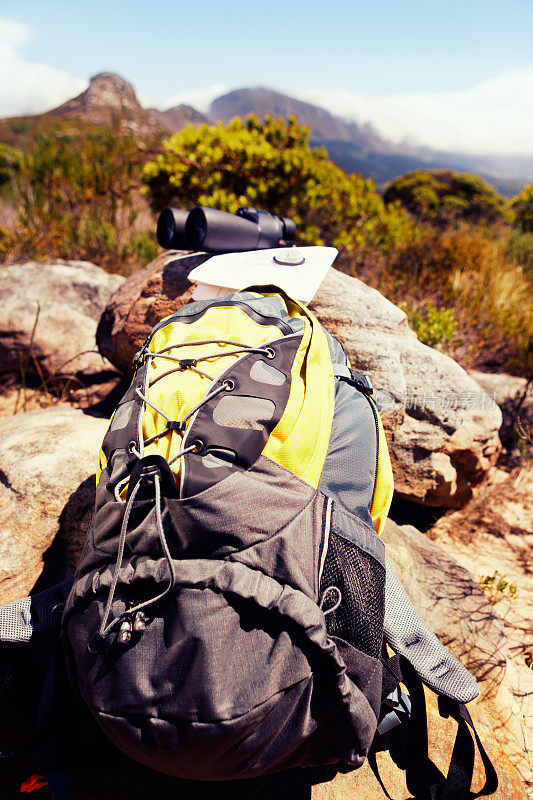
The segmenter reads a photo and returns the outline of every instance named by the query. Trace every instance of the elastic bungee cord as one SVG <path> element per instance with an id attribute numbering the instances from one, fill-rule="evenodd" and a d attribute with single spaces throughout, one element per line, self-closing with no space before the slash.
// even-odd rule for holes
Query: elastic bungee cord
<path id="1" fill-rule="evenodd" d="M 159 538 L 169 569 L 169 583 L 165 590 L 158 595 L 134 606 L 121 614 L 107 625 L 107 621 L 109 616 L 121 568 L 129 518 L 134 500 L 140 485 L 140 481 L 135 485 L 129 498 L 126 507 L 120 535 L 117 557 L 112 581 L 99 631 L 99 636 L 105 639 L 114 627 L 125 618 L 143 609 L 164 598 L 175 586 L 175 576 L 172 558 L 163 527 L 161 513 L 161 499 L 160 476 L 155 473 L 155 499 L 156 525 Z"/>
<path id="2" fill-rule="evenodd" d="M 103 643 L 111 631 L 125 619 L 161 600 L 173 590 L 175 583 L 175 576 L 173 562 L 164 531 L 161 513 L 161 480 L 159 474 L 155 474 L 155 507 L 157 532 L 169 570 L 169 583 L 163 592 L 124 611 L 108 624 L 109 617 L 119 579 L 128 529 L 128 525 L 135 498 L 139 490 L 141 481 L 134 486 L 126 504 L 120 533 L 116 560 L 111 584 L 95 644 Z M 245 353 L 258 353 L 272 359 L 274 352 L 271 348 L 247 346 L 243 343 L 226 340 L 205 340 L 205 341 L 172 345 L 154 353 L 147 351 L 144 356 L 150 360 L 158 357 L 177 362 L 178 366 L 157 377 L 148 384 L 148 389 L 164 377 L 177 371 L 191 369 L 214 383 L 217 379 L 196 367 L 198 361 Z M 166 429 L 143 441 L 144 448 L 166 434 L 176 431 L 183 437 L 187 421 L 204 405 L 219 394 L 234 389 L 232 380 L 225 380 L 218 388 L 208 394 L 179 421 L 173 420 L 137 387 L 136 392 L 142 401 L 162 416 L 167 422 Z M 166 351 L 179 347 L 212 343 L 217 344 L 221 343 L 235 345 L 238 349 L 228 352 L 211 354 L 191 359 L 180 359 L 167 355 Z M 179 451 L 168 463 L 170 465 L 188 453 L 197 450 L 197 442 Z M 115 487 L 115 497 L 119 501 L 121 491 L 129 480 L 129 476 Z M 130 451 L 140 459 L 141 455 L 135 448 Z"/>

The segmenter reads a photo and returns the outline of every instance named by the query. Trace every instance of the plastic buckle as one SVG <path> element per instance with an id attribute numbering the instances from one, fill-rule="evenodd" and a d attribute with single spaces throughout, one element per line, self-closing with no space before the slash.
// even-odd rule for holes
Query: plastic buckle
<path id="1" fill-rule="evenodd" d="M 366 394 L 372 394 L 374 390 L 372 383 L 369 376 L 364 373 L 360 372 L 350 369 L 351 375 L 352 376 L 351 381 L 355 387 Z"/>
<path id="2" fill-rule="evenodd" d="M 176 431 L 181 433 L 185 430 L 186 424 L 182 421 L 178 421 L 170 420 L 167 421 L 166 430 L 171 431 Z"/>

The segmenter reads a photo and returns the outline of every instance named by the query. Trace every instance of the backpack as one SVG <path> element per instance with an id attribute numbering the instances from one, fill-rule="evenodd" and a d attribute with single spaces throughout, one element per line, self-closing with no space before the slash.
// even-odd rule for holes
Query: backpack
<path id="1" fill-rule="evenodd" d="M 392 468 L 369 377 L 350 368 L 343 346 L 323 328 L 310 311 L 276 287 L 252 287 L 224 298 L 190 303 L 156 325 L 135 358 L 133 380 L 113 415 L 99 455 L 95 513 L 62 616 L 62 639 L 71 681 L 105 734 L 130 758 L 167 775 L 194 780 L 223 781 L 260 777 L 288 769 L 331 765 L 344 770 L 360 767 L 376 739 L 401 723 L 413 741 L 424 732 L 423 681 L 441 697 L 441 712 L 458 720 L 459 732 L 447 780 L 437 779 L 444 798 L 469 798 L 474 748 L 464 742 L 471 721 L 464 705 L 478 694 L 474 678 L 440 643 L 414 609 L 393 570 L 380 537 L 393 495 Z M 437 781 L 428 761 L 427 746 L 411 765 L 411 785 L 434 798 Z M 497 777 L 475 732 L 487 775 L 482 795 L 496 791 Z M 409 688 L 410 698 L 401 691 L 400 682 Z"/>

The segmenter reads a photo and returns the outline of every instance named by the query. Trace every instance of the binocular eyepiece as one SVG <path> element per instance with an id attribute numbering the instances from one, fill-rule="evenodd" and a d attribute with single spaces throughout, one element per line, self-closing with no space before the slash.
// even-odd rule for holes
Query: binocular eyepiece
<path id="1" fill-rule="evenodd" d="M 212 252 L 232 252 L 274 248 L 290 244 L 296 236 L 296 225 L 290 218 L 278 217 L 251 207 L 242 207 L 234 214 L 211 208 L 197 206 L 189 212 L 169 207 L 162 210 L 157 223 L 157 240 L 164 249 L 188 249 Z"/>

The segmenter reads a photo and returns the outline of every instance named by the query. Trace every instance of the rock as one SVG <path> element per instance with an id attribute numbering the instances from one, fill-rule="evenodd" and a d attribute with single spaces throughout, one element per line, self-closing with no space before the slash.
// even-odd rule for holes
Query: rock
<path id="1" fill-rule="evenodd" d="M 510 600 L 505 591 L 494 589 L 489 592 L 496 612 L 502 619 L 508 642 L 508 657 L 505 677 L 496 695 L 484 701 L 483 708 L 499 740 L 524 779 L 533 787 L 533 770 L 527 742 L 533 742 L 533 669 L 533 467 L 516 468 L 509 473 L 499 469 L 492 470 L 488 481 L 480 489 L 477 495 L 463 508 L 441 517 L 428 533 L 441 547 L 478 579 L 487 576 L 516 585 L 517 597 Z"/>
<path id="2" fill-rule="evenodd" d="M 191 260 L 185 266 L 183 258 L 178 261 L 176 257 L 184 255 L 184 251 L 165 251 L 143 269 L 133 273 L 111 297 L 101 317 L 96 334 L 96 341 L 101 354 L 125 374 L 131 373 L 132 360 L 155 324 L 190 301 L 195 287 L 187 279 L 187 275 L 196 263 Z"/>
<path id="3" fill-rule="evenodd" d="M 503 464 L 508 468 L 519 466 L 526 460 L 533 458 L 533 381 L 529 382 L 524 378 L 503 374 L 492 374 L 473 370 L 469 373 L 487 394 L 493 398 L 502 411 L 503 421 L 499 434 L 502 443 L 503 451 L 498 463 Z"/>
<path id="4" fill-rule="evenodd" d="M 94 475 L 99 448 L 108 424 L 107 420 L 87 415 L 64 404 L 29 412 L 0 420 L 0 437 L 3 446 L 0 461 L 0 605 L 27 595 L 41 574 L 44 564 L 48 564 L 51 573 L 49 583 L 64 576 L 64 571 L 73 570 L 79 546 L 85 536 L 94 504 Z M 59 546 L 59 540 L 69 543 L 68 548 Z"/>
<path id="5" fill-rule="evenodd" d="M 77 261 L 58 261 L 48 265 L 31 262 L 6 266 L 1 269 L 0 302 L 0 373 L 20 373 L 20 359 L 27 362 L 27 371 L 36 373 L 37 369 L 30 355 L 32 332 L 35 325 L 32 349 L 41 370 L 53 379 L 78 374 L 86 379 L 109 368 L 96 351 L 95 334 L 97 323 L 110 296 L 123 282 L 123 277 L 110 274 L 90 263 Z"/>
<path id="6" fill-rule="evenodd" d="M 75 800 L 145 800 L 154 796 L 161 800 L 251 800 L 352 800 L 409 800 L 413 797 L 406 787 L 405 774 L 387 750 L 376 753 L 374 770 L 368 761 L 358 770 L 346 774 L 336 773 L 333 768 L 286 772 L 253 780 L 228 781 L 223 783 L 213 782 L 182 781 L 154 772 L 126 759 L 118 750 L 105 747 L 88 723 L 83 729 L 77 729 L 81 714 L 69 721 L 69 735 L 73 752 L 69 756 L 67 772 Z M 478 733 L 498 775 L 499 786 L 490 800 L 527 800 L 526 790 L 516 770 L 509 761 L 480 710 L 471 702 L 469 709 Z M 446 775 L 457 730 L 453 720 L 441 718 L 436 707 L 436 696 L 429 692 L 426 697 L 428 709 L 429 755 L 435 765 Z M 25 760 L 21 758 L 9 763 L 8 779 L 12 780 L 13 792 L 3 796 L 8 800 L 17 800 L 19 783 L 33 772 L 31 756 Z M 484 772 L 477 753 L 472 786 L 477 792 L 484 784 Z M 404 754 L 400 740 L 394 751 L 396 760 Z"/>
<path id="7" fill-rule="evenodd" d="M 505 674 L 507 642 L 502 623 L 474 577 L 440 547 L 410 525 L 400 526 L 388 519 L 383 536 L 388 555 L 411 600 L 428 625 L 457 658 L 472 672 L 478 681 L 482 698 L 495 696 Z"/>
<path id="8" fill-rule="evenodd" d="M 476 370 L 468 370 L 468 373 L 479 385 L 498 405 L 502 405 L 509 399 L 524 391 L 527 385 L 527 379 L 502 373 L 489 373 Z M 530 403 L 533 403 L 533 387 L 528 399 Z"/>
<path id="9" fill-rule="evenodd" d="M 356 279 L 330 269 L 311 305 L 320 320 L 345 345 L 353 367 L 367 372 L 371 375 L 390 447 L 395 479 L 395 490 L 398 497 L 429 506 L 451 507 L 462 504 L 471 496 L 473 486 L 481 482 L 501 451 L 498 433 L 501 422 L 501 411 L 453 359 L 438 351 L 420 343 L 409 327 L 404 313 L 379 293 Z"/>
<path id="10" fill-rule="evenodd" d="M 397 496 L 425 505 L 451 507 L 460 505 L 471 496 L 473 487 L 481 482 L 500 452 L 498 433 L 501 422 L 501 412 L 459 365 L 447 356 L 420 343 L 408 325 L 406 315 L 378 292 L 360 281 L 331 268 L 311 306 L 320 320 L 346 345 L 353 367 L 369 372 L 376 388 L 392 456 Z M 132 359 L 155 323 L 190 300 L 194 287 L 186 278 L 195 263 L 194 258 L 176 261 L 177 250 L 162 255 L 126 281 L 110 300 L 98 327 L 97 340 L 101 352 L 122 371 L 130 372 Z"/>

